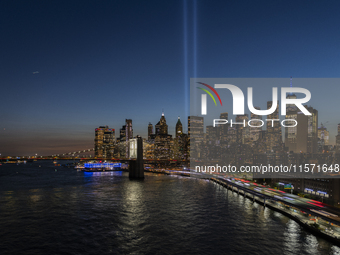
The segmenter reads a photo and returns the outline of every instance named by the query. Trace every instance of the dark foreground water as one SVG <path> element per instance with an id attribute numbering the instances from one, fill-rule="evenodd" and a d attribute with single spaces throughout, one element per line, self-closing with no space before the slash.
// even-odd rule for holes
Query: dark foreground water
<path id="1" fill-rule="evenodd" d="M 305 231 L 296 223 L 288 218 L 243 198 L 209 181 L 180 177 L 151 174 L 146 174 L 145 181 L 130 181 L 126 172 L 87 173 L 79 172 L 72 169 L 53 166 L 52 162 L 37 162 L 24 165 L 0 165 L 0 254 L 121 254 L 340 254 L 340 248 Z"/>

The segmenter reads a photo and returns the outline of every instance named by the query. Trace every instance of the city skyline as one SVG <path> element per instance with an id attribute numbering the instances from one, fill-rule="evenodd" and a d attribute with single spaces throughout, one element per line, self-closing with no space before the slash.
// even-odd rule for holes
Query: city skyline
<path id="1" fill-rule="evenodd" d="M 128 141 L 133 138 L 141 136 L 143 140 L 150 141 L 150 136 L 157 134 L 159 130 L 157 132 L 157 126 L 160 122 L 153 124 L 150 121 L 147 126 L 147 134 L 142 136 L 139 134 L 133 134 L 133 121 L 132 119 L 125 119 L 125 125 L 121 125 L 118 129 L 111 127 L 107 125 L 98 126 L 93 130 L 95 130 L 93 138 L 95 145 L 87 148 L 78 148 L 73 154 L 85 154 L 79 151 L 89 150 L 93 151 L 93 147 L 97 148 L 97 133 L 106 129 L 110 131 L 110 136 L 113 143 L 119 144 L 119 142 L 124 141 Z M 164 112 L 162 112 L 160 119 L 165 121 L 167 130 L 164 134 L 169 134 L 173 138 L 177 137 L 178 127 L 179 122 L 180 124 L 180 133 L 186 135 L 190 135 L 189 129 L 182 129 L 183 123 L 189 123 L 190 117 L 202 118 L 203 121 L 202 128 L 203 133 L 208 135 L 208 128 L 212 128 L 214 126 L 210 123 L 206 123 L 204 116 L 194 115 L 187 116 L 185 120 L 182 119 L 178 116 L 174 130 L 169 130 L 168 127 L 173 125 L 168 125 Z M 226 127 L 230 125 L 230 120 L 237 122 L 234 125 L 236 129 L 240 124 L 244 118 L 247 124 L 249 119 L 258 119 L 263 120 L 263 116 L 272 119 L 276 119 L 275 115 L 273 116 L 269 115 L 259 116 L 254 114 L 234 115 L 230 114 L 227 112 L 221 112 L 219 115 L 221 119 L 225 118 L 229 121 L 229 125 L 224 125 L 216 124 L 216 127 L 222 126 Z M 72 150 L 66 150 L 64 151 L 60 151 L 56 153 L 50 154 L 41 154 L 37 153 L 29 154 L 20 154 L 12 155 L 0 154 L 2 156 L 12 156 L 29 157 L 39 156 L 60 156 L 69 154 Z M 257 128 L 251 128 L 250 132 L 255 132 L 258 140 L 259 131 L 271 132 L 271 128 L 267 128 L 270 127 L 270 122 L 262 122 L 264 123 L 261 127 Z M 283 144 L 285 144 L 287 138 L 285 133 L 287 128 L 277 125 L 280 130 L 280 138 Z M 330 131 L 327 131 L 327 127 L 324 126 L 323 123 L 319 123 L 316 132 L 324 132 L 320 130 L 326 130 L 328 136 Z M 327 145 L 331 146 L 335 146 L 338 144 L 327 136 Z M 126 126 L 128 122 L 129 130 L 132 129 L 129 133 L 128 138 L 125 137 L 126 131 Z M 340 123 L 337 126 L 337 132 L 334 137 L 334 140 L 338 139 Z M 270 108 L 272 101 L 267 101 L 267 107 Z M 301 130 L 307 129 L 306 123 L 304 123 L 305 126 L 301 127 Z M 314 110 L 310 105 L 307 109 L 310 110 Z M 151 137 L 151 141 L 155 139 L 155 137 Z M 101 136 L 101 139 L 103 139 L 104 132 Z M 286 117 L 290 118 L 289 113 Z M 296 113 L 295 114 L 299 112 L 295 108 Z M 286 118 L 280 118 L 282 120 Z M 255 122 L 253 125 L 257 125 Z M 124 136 L 122 141 L 122 135 Z M 233 139 L 231 136 L 229 139 Z M 257 106 L 256 108 L 260 110 Z M 298 123 L 300 122 L 298 119 Z M 278 103 L 279 106 L 279 100 Z"/>
<path id="2" fill-rule="evenodd" d="M 340 40 L 335 24 L 340 22 L 337 12 L 340 3 L 332 1 L 326 3 L 290 1 L 273 3 L 245 1 L 240 3 L 197 1 L 177 1 L 167 2 L 149 1 L 145 3 L 134 1 L 100 2 L 84 1 L 80 4 L 66 2 L 4 2 L 0 4 L 1 22 L 6 25 L 2 27 L 2 58 L 0 74 L 3 96 L 1 102 L 0 153 L 14 155 L 51 154 L 93 147 L 94 128 L 105 124 L 117 130 L 123 125 L 125 119 L 133 119 L 134 133 L 146 137 L 148 123 L 156 124 L 163 109 L 169 125 L 169 132 L 173 135 L 178 115 L 185 120 L 189 114 L 189 87 L 190 77 L 322 77 L 338 77 L 339 53 L 338 47 Z M 320 112 L 319 125 L 323 122 L 330 132 L 331 143 L 334 143 L 340 116 L 327 112 L 327 104 L 315 108 Z M 335 87 L 324 93 L 333 99 L 340 91 Z M 187 121 L 183 121 L 183 130 L 187 131 Z M 263 96 L 262 101 L 271 100 Z"/>

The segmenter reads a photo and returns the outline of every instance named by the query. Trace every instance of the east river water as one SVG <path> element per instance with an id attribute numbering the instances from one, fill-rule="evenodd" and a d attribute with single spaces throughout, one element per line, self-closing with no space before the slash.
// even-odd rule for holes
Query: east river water
<path id="1" fill-rule="evenodd" d="M 4 164 L 0 166 L 0 254 L 30 254 L 34 255 L 61 254 L 340 254 L 340 248 L 321 238 L 315 236 L 306 231 L 291 219 L 231 192 L 214 183 L 204 180 L 185 177 L 146 173 L 144 181 L 130 181 L 126 172 L 83 173 L 70 168 L 55 167 L 51 161 L 37 162 L 23 164 Z"/>

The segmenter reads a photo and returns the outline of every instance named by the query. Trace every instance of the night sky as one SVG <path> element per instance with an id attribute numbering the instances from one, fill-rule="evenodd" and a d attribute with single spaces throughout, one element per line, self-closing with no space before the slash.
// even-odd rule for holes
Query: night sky
<path id="1" fill-rule="evenodd" d="M 265 77 L 282 78 L 296 77 L 310 78 L 339 77 L 340 57 L 340 14 L 340 3 L 335 1 L 174 1 L 22 1 L 2 0 L 0 4 L 0 44 L 1 48 L 0 75 L 1 92 L 0 111 L 0 154 L 5 155 L 49 155 L 94 147 L 94 128 L 104 124 L 116 129 L 116 138 L 127 117 L 133 120 L 134 135 L 146 136 L 148 123 L 156 124 L 164 111 L 170 134 L 174 134 L 177 117 L 181 116 L 185 132 L 187 132 L 187 117 L 189 113 L 189 77 Z M 327 114 L 327 99 L 321 98 L 325 103 L 323 109 L 319 108 L 319 124 L 323 121 L 330 132 L 331 143 L 333 142 L 340 116 Z M 328 88 L 330 95 L 337 95 L 340 91 L 339 87 Z M 265 96 L 264 101 L 271 100 Z"/>

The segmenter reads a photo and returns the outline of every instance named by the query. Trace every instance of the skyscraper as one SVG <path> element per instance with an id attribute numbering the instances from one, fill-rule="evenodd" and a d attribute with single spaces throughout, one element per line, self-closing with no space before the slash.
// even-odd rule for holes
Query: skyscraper
<path id="1" fill-rule="evenodd" d="M 166 135 L 167 133 L 168 135 L 168 125 L 166 124 L 166 120 L 163 112 L 162 115 L 162 116 L 159 123 L 160 123 L 160 134 Z"/>
<path id="2" fill-rule="evenodd" d="M 228 140 L 228 129 L 229 125 L 227 124 L 222 124 L 224 125 L 219 125 L 219 130 L 218 132 L 220 141 L 221 141 L 222 146 L 227 146 Z M 220 119 L 224 119 L 228 120 L 228 112 L 225 112 L 220 114 Z"/>
<path id="3" fill-rule="evenodd" d="M 126 126 L 125 124 L 126 128 L 126 153 L 128 159 L 130 156 L 130 151 L 129 140 L 133 138 L 133 137 L 132 120 L 130 119 L 126 119 Z"/>
<path id="4" fill-rule="evenodd" d="M 132 139 L 133 137 L 132 121 L 131 119 L 127 119 L 126 118 L 125 123 L 120 130 L 120 133 L 119 142 L 120 140 L 119 149 L 120 147 L 119 152 L 120 157 L 128 158 L 129 156 L 129 148 L 128 143 L 129 145 L 129 139 Z"/>
<path id="5" fill-rule="evenodd" d="M 197 139 L 201 141 L 203 140 L 204 132 L 204 121 L 203 117 L 193 116 L 188 116 L 188 131 L 189 139 Z"/>
<path id="6" fill-rule="evenodd" d="M 271 152 L 276 148 L 277 148 L 281 147 L 282 143 L 282 137 L 281 126 L 279 120 L 279 101 L 277 101 L 277 106 L 274 112 L 266 117 L 268 119 L 273 121 L 267 121 L 267 152 Z M 272 101 L 268 101 L 267 104 L 267 109 L 269 109 L 272 107 L 273 103 Z"/>
<path id="7" fill-rule="evenodd" d="M 114 151 L 115 134 L 115 130 L 111 129 L 107 126 L 99 126 L 101 127 L 95 129 L 95 157 L 100 158 L 112 158 L 113 156 Z"/>
<path id="8" fill-rule="evenodd" d="M 176 131 L 176 136 L 180 136 L 183 132 L 182 128 L 182 124 L 180 120 L 180 118 L 178 115 L 178 120 L 176 124 L 176 128 L 175 133 Z"/>
<path id="9" fill-rule="evenodd" d="M 128 140 L 133 138 L 133 133 L 132 124 L 132 120 L 130 119 L 126 119 L 126 138 L 127 142 Z"/>
<path id="10" fill-rule="evenodd" d="M 321 127 L 318 128 L 318 148 L 319 152 L 322 152 L 329 143 L 329 132 L 326 127 L 324 127 L 323 123 L 321 123 Z"/>
<path id="11" fill-rule="evenodd" d="M 126 125 L 123 125 L 121 129 L 120 130 L 120 134 L 119 141 L 121 142 L 125 142 L 126 140 Z"/>
<path id="12" fill-rule="evenodd" d="M 257 127 L 249 127 L 250 131 L 249 132 L 249 136 L 252 143 L 256 142 L 259 139 L 261 130 L 262 130 L 261 123 L 260 121 L 256 121 L 258 118 L 258 120 L 262 120 L 262 116 L 261 115 L 257 115 L 253 113 L 251 113 L 251 120 L 254 120 L 250 122 L 252 126 L 259 126 Z M 255 109 L 260 110 L 260 108 L 258 107 L 254 107 Z"/>
<path id="13" fill-rule="evenodd" d="M 214 143 L 218 140 L 217 137 L 217 128 L 219 127 L 214 127 L 211 125 L 207 126 L 206 127 L 206 139 L 211 142 L 215 142 Z"/>
<path id="14" fill-rule="evenodd" d="M 297 106 L 294 104 L 287 104 L 286 107 L 286 112 L 297 112 L 298 110 Z M 288 99 L 296 99 L 297 97 L 294 93 L 290 93 L 285 97 Z M 292 79 L 291 77 L 290 87 L 292 87 Z"/>
<path id="15" fill-rule="evenodd" d="M 171 147 L 171 159 L 180 160 L 187 160 L 187 151 L 188 137 L 187 135 L 183 133 L 182 124 L 180 120 L 180 117 L 178 117 L 178 120 L 176 124 L 175 136 Z"/>
<path id="16" fill-rule="evenodd" d="M 193 116 L 189 116 L 188 119 L 188 132 L 189 140 L 188 144 L 190 157 L 192 159 L 196 159 L 201 158 L 202 147 L 201 147 L 203 142 L 204 136 L 204 121 L 203 117 Z"/>
<path id="17" fill-rule="evenodd" d="M 163 112 L 160 120 L 155 126 L 155 134 L 158 135 L 162 134 L 163 135 L 168 134 L 168 125 L 166 124 L 166 120 Z"/>
<path id="18" fill-rule="evenodd" d="M 308 118 L 302 112 L 294 111 L 289 111 L 291 112 L 287 112 L 286 117 L 287 121 L 284 124 L 288 126 L 286 127 L 285 128 L 285 145 L 288 149 L 288 151 L 291 151 L 296 153 L 303 152 L 307 152 L 307 148 L 308 126 Z M 295 122 L 293 121 L 288 121 L 288 119 L 294 120 L 298 123 L 295 127 Z"/>
<path id="19" fill-rule="evenodd" d="M 243 114 L 245 115 L 237 115 L 236 118 L 236 123 L 240 123 L 235 125 L 236 127 L 237 142 L 238 144 L 242 144 L 247 143 L 247 141 L 249 137 L 249 133 L 248 118 L 248 114 Z M 242 123 L 244 124 L 241 124 Z"/>
<path id="20" fill-rule="evenodd" d="M 307 116 L 308 120 L 308 134 L 307 149 L 307 153 L 317 153 L 317 149 L 318 133 L 318 111 L 312 107 L 310 106 L 311 107 L 307 107 L 307 110 L 313 115 Z"/>
<path id="21" fill-rule="evenodd" d="M 153 133 L 153 126 L 149 121 L 148 130 L 148 140 L 151 140 L 151 137 Z"/>
<path id="22" fill-rule="evenodd" d="M 340 122 L 338 125 L 338 132 L 336 136 L 336 150 L 338 154 L 340 151 Z"/>
<path id="23" fill-rule="evenodd" d="M 168 125 L 166 124 L 166 120 L 163 112 L 160 120 L 155 126 L 156 131 L 154 137 L 154 146 L 155 158 L 158 159 L 170 159 L 170 148 L 171 140 L 172 136 L 168 134 Z"/>
<path id="24" fill-rule="evenodd" d="M 228 119 L 228 112 L 225 112 L 223 113 L 220 114 L 220 119 Z"/>

